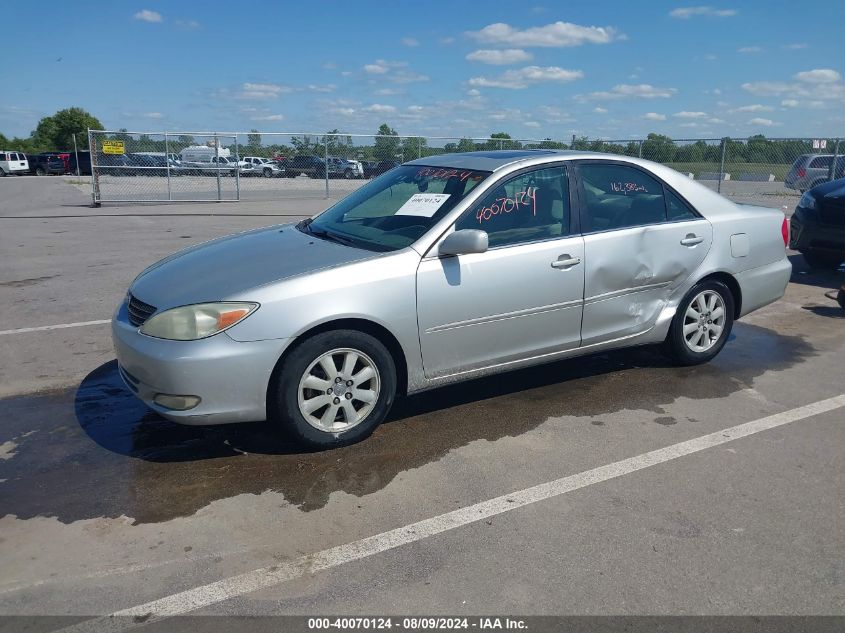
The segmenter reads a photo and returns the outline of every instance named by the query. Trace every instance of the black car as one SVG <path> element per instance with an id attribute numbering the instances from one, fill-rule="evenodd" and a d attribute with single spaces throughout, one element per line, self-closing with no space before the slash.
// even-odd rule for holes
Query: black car
<path id="1" fill-rule="evenodd" d="M 43 153 L 35 155 L 28 155 L 29 173 L 39 176 L 50 175 L 61 175 L 65 173 L 65 163 L 59 155 L 51 153 Z"/>
<path id="2" fill-rule="evenodd" d="M 311 155 L 296 155 L 284 161 L 285 177 L 292 178 L 303 174 L 313 178 L 324 178 L 326 175 L 326 165 L 322 158 Z"/>
<path id="3" fill-rule="evenodd" d="M 374 177 L 376 174 L 377 161 L 361 161 L 363 170 L 363 178 L 368 179 Z"/>
<path id="4" fill-rule="evenodd" d="M 383 161 L 380 161 L 376 166 L 372 175 L 377 176 L 383 174 L 392 169 L 401 165 L 401 161 L 391 160 L 387 160 Z"/>
<path id="5" fill-rule="evenodd" d="M 79 171 L 79 175 L 91 175 L 92 171 L 91 166 L 91 160 L 90 151 L 86 150 L 80 150 L 78 153 L 78 165 L 77 164 L 77 152 L 71 152 L 68 164 L 68 173 L 76 175 L 77 173 L 77 165 Z"/>
<path id="6" fill-rule="evenodd" d="M 845 259 L 845 178 L 823 183 L 803 193 L 790 221 L 790 248 L 799 251 L 810 266 L 814 268 L 836 269 Z"/>

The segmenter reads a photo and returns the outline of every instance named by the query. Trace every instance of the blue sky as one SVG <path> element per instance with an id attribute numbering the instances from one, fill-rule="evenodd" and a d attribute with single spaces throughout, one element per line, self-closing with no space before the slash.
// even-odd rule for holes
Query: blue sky
<path id="1" fill-rule="evenodd" d="M 385 121 L 402 134 L 481 136 L 503 130 L 518 138 L 569 138 L 572 134 L 611 139 L 639 138 L 652 131 L 685 138 L 762 133 L 768 136 L 845 136 L 845 57 L 841 38 L 845 6 L 841 1 L 812 3 L 799 11 L 795 2 L 733 2 L 705 5 L 683 2 L 508 2 L 410 1 L 296 2 L 83 2 L 9 3 L 3 8 L 5 60 L 0 65 L 0 133 L 27 136 L 41 117 L 73 104 L 86 108 L 111 129 L 216 131 L 325 131 L 335 128 L 351 133 L 372 133 Z"/>

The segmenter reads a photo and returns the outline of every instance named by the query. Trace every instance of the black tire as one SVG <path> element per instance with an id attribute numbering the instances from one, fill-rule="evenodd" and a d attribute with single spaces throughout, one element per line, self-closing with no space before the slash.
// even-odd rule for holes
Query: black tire
<path id="1" fill-rule="evenodd" d="M 819 253 L 811 251 L 802 251 L 802 255 L 810 268 L 821 270 L 833 270 L 837 269 L 839 265 L 845 258 L 841 255 L 837 255 L 826 253 Z"/>
<path id="2" fill-rule="evenodd" d="M 35 171 L 35 175 L 38 176 L 42 176 L 46 175 L 46 172 L 44 168 L 40 166 L 38 166 Z"/>
<path id="3" fill-rule="evenodd" d="M 265 178 L 270 178 L 273 176 L 272 169 L 268 168 L 265 168 L 262 173 Z"/>
<path id="4" fill-rule="evenodd" d="M 735 300 L 730 290 L 723 282 L 715 280 L 705 280 L 698 283 L 688 292 L 680 303 L 671 325 L 664 344 L 664 348 L 668 355 L 679 365 L 688 366 L 705 363 L 711 360 L 720 352 L 730 335 L 734 319 Z M 724 305 L 725 318 L 721 332 L 708 349 L 700 352 L 695 351 L 688 346 L 683 333 L 685 316 L 692 303 L 701 293 L 706 291 L 717 293 L 721 298 Z"/>
<path id="5" fill-rule="evenodd" d="M 377 339 L 365 333 L 353 330 L 335 330 L 318 334 L 301 342 L 285 357 L 284 364 L 275 373 L 268 388 L 268 418 L 274 423 L 278 424 L 298 443 L 311 448 L 320 450 L 334 448 L 359 442 L 369 436 L 384 419 L 392 406 L 396 391 L 396 368 L 392 357 L 384 345 Z M 355 350 L 368 356 L 374 363 L 379 375 L 380 388 L 375 404 L 363 420 L 345 431 L 335 432 L 318 429 L 307 421 L 300 410 L 298 401 L 300 380 L 313 362 L 327 352 L 340 348 Z"/>
<path id="6" fill-rule="evenodd" d="M 5 171 L 1 168 L 0 169 L 0 177 L 5 177 L 7 175 Z"/>
<path id="7" fill-rule="evenodd" d="M 353 175 L 351 170 L 345 170 L 343 175 L 344 179 L 348 179 L 346 180 L 352 179 Z"/>

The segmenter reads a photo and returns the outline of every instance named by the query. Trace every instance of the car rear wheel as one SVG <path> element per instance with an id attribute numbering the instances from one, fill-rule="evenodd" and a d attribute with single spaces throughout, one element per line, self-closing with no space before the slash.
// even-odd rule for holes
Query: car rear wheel
<path id="1" fill-rule="evenodd" d="M 837 269 L 839 265 L 845 258 L 841 255 L 837 255 L 825 253 L 818 253 L 810 251 L 802 251 L 802 255 L 809 266 L 814 269 L 825 270 L 833 270 Z"/>
<path id="2" fill-rule="evenodd" d="M 35 173 L 38 176 L 42 176 L 46 175 L 46 172 L 43 167 L 40 166 L 36 168 Z"/>
<path id="3" fill-rule="evenodd" d="M 265 168 L 263 171 L 263 176 L 266 178 L 271 178 L 273 174 L 272 171 L 273 170 L 269 168 Z"/>
<path id="4" fill-rule="evenodd" d="M 697 284 L 689 291 L 680 304 L 670 327 L 665 344 L 668 354 L 680 365 L 694 365 L 708 362 L 720 352 L 728 338 L 733 324 L 734 302 L 731 292 L 724 283 L 714 280 L 706 280 Z"/>
<path id="5" fill-rule="evenodd" d="M 351 330 L 337 330 L 319 334 L 302 342 L 287 357 L 271 387 L 268 402 L 268 415 L 287 430 L 297 442 L 312 448 L 323 449 L 348 445 L 366 438 L 385 418 L 392 405 L 396 389 L 396 370 L 392 357 L 383 344 L 368 334 Z"/>

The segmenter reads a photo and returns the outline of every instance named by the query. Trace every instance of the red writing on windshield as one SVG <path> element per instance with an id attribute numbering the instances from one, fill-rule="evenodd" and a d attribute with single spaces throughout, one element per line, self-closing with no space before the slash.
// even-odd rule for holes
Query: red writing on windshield
<path id="1" fill-rule="evenodd" d="M 474 180 L 478 179 L 481 175 L 471 171 L 459 171 L 454 169 L 436 168 L 427 167 L 420 169 L 417 173 L 417 177 L 428 177 L 434 179 L 448 179 L 456 176 L 461 181 L 465 181 L 472 176 Z"/>
<path id="2" fill-rule="evenodd" d="M 536 216 L 536 187 L 530 187 L 523 191 L 517 192 L 511 197 L 497 198 L 493 203 L 488 206 L 479 208 L 476 213 L 476 217 L 480 223 L 490 220 L 493 217 L 503 213 L 510 213 L 526 207 L 531 209 L 533 215 Z"/>

